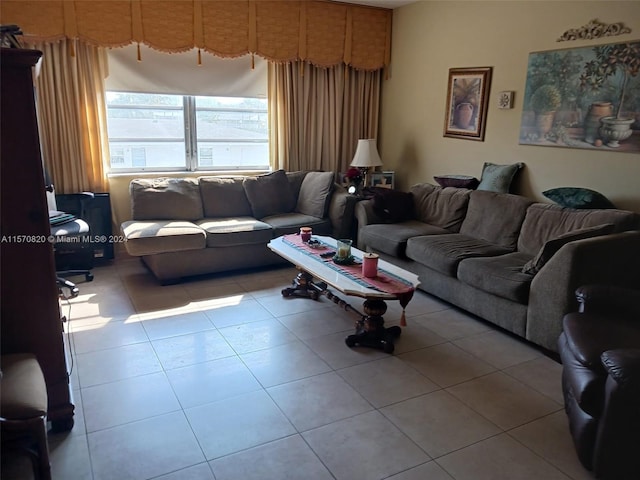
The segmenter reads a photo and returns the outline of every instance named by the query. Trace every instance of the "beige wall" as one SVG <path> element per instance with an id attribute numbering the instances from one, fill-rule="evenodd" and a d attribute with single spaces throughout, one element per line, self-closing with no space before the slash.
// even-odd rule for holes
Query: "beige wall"
<path id="1" fill-rule="evenodd" d="M 610 198 L 618 207 L 640 212 L 640 154 L 610 153 L 604 151 L 519 145 L 518 140 L 529 52 L 533 52 L 640 39 L 640 1 L 420 1 L 394 10 L 392 59 L 389 77 L 383 84 L 379 146 L 385 170 L 395 170 L 399 188 L 404 189 L 417 182 L 433 182 L 433 176 L 443 174 L 464 174 L 479 177 L 484 161 L 502 164 L 521 162 L 526 164 L 515 186 L 515 192 L 546 202 L 540 191 L 559 186 L 579 186 L 595 189 Z M 484 142 L 443 137 L 448 68 L 493 66 L 493 74 Z M 633 30 L 631 34 L 590 41 L 555 42 L 568 28 L 577 28 L 596 18 L 605 23 L 623 22 Z M 502 111 L 496 107 L 497 91 L 515 90 L 515 108 Z"/>

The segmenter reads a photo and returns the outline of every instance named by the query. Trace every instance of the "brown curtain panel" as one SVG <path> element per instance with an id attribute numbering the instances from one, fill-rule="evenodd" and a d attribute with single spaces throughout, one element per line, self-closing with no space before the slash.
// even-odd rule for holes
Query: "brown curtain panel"
<path id="1" fill-rule="evenodd" d="M 381 71 L 362 71 L 341 65 L 329 68 L 316 67 L 306 63 L 295 62 L 286 64 L 269 63 L 268 87 L 270 134 L 270 155 L 272 166 L 277 169 L 282 168 L 290 171 L 299 170 L 318 170 L 339 172 L 346 171 L 354 155 L 358 139 L 365 138 L 377 138 L 380 101 Z"/>
<path id="2" fill-rule="evenodd" d="M 42 63 L 36 82 L 37 107 L 43 159 L 58 193 L 70 193 L 86 191 L 108 192 L 108 184 L 105 169 L 105 160 L 109 159 L 104 82 L 108 70 L 105 50 L 100 47 L 91 46 L 79 41 L 62 40 L 55 43 L 47 43 L 28 45 L 43 52 Z"/>

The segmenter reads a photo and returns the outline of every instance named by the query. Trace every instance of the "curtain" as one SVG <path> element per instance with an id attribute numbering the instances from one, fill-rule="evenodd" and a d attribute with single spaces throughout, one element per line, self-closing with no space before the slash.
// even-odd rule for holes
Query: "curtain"
<path id="1" fill-rule="evenodd" d="M 270 145 L 270 156 L 272 165 L 275 169 L 300 170 L 346 171 L 354 155 L 359 138 L 377 138 L 380 101 L 381 71 L 362 71 L 340 65 L 330 68 L 315 67 L 307 63 L 295 62 L 286 64 L 269 63 L 268 86 Z"/>
<path id="2" fill-rule="evenodd" d="M 108 144 L 104 79 L 109 73 L 104 48 L 91 46 L 79 41 L 63 40 L 55 43 L 34 44 L 30 47 L 43 51 L 42 64 L 36 82 L 37 107 L 43 159 L 54 183 L 57 193 L 70 193 L 86 191 L 108 192 L 108 185 L 104 163 L 108 155 Z"/>

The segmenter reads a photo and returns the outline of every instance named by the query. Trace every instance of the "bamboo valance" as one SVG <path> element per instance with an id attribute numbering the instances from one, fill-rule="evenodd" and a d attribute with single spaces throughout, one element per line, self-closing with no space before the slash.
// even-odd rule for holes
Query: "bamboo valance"
<path id="1" fill-rule="evenodd" d="M 319 66 L 328 67 L 343 63 L 362 70 L 375 70 L 388 66 L 390 58 L 392 10 L 319 0 L 75 0 L 3 0 L 0 4 L 1 23 L 19 25 L 30 41 L 52 42 L 65 38 L 82 40 L 90 44 L 107 47 L 117 47 L 139 42 L 157 50 L 168 52 L 180 52 L 198 48 L 221 57 L 235 57 L 247 54 L 256 54 L 275 62 L 307 61 Z"/>

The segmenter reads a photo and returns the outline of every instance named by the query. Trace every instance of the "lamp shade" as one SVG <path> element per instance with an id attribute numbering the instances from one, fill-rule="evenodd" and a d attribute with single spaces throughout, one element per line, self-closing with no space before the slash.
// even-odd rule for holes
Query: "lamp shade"
<path id="1" fill-rule="evenodd" d="M 365 168 L 382 166 L 382 162 L 378 152 L 375 139 L 360 139 L 358 142 L 356 151 L 353 159 L 351 163 L 351 167 L 358 167 Z"/>

